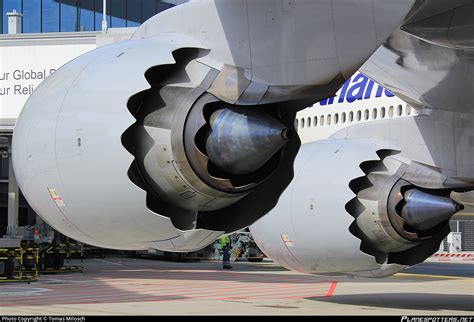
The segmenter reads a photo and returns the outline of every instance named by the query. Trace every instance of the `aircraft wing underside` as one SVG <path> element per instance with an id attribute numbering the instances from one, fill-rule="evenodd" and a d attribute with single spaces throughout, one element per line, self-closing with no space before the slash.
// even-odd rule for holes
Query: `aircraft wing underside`
<path id="1" fill-rule="evenodd" d="M 466 113 L 473 113 L 474 90 L 474 1 L 458 1 L 456 8 L 443 11 L 441 7 L 432 8 L 431 15 L 421 12 L 414 15 L 395 32 L 388 39 L 361 68 L 362 72 L 376 81 L 413 106 L 449 110 Z M 432 4 L 440 3 L 440 1 L 433 1 Z"/>

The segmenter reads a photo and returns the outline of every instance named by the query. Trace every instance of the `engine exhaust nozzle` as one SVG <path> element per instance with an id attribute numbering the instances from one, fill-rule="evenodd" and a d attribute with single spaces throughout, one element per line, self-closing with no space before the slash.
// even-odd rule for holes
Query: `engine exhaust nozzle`
<path id="1" fill-rule="evenodd" d="M 406 202 L 401 211 L 401 216 L 409 226 L 421 231 L 426 231 L 435 227 L 441 223 L 449 219 L 458 212 L 463 210 L 464 206 L 447 197 L 437 196 L 414 189 L 405 192 L 404 195 L 405 202 Z"/>
<path id="2" fill-rule="evenodd" d="M 211 130 L 206 139 L 206 150 L 210 161 L 221 170 L 234 175 L 244 175 L 252 173 L 263 167 L 294 135 L 293 131 L 285 126 L 268 114 L 248 108 L 240 108 L 224 108 L 217 110 L 211 114 L 210 121 Z"/>

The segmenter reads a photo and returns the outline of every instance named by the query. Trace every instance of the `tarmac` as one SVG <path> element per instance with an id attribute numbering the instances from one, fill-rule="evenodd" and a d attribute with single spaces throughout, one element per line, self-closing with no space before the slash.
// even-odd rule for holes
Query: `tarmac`
<path id="1" fill-rule="evenodd" d="M 422 316 L 449 315 L 474 316 L 474 262 L 458 263 L 425 263 L 409 269 L 392 277 L 383 279 L 371 279 L 340 277 L 336 279 L 290 272 L 269 261 L 258 263 L 236 262 L 231 270 L 222 270 L 220 262 L 182 262 L 178 263 L 143 259 L 121 258 L 86 259 L 84 273 L 41 275 L 38 281 L 30 284 L 12 284 L 0 285 L 0 316 L 39 315 L 242 315 L 395 315 Z"/>

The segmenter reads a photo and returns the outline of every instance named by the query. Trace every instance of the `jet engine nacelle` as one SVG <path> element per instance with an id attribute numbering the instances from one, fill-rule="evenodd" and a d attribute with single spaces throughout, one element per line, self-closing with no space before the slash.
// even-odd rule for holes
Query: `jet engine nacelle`
<path id="1" fill-rule="evenodd" d="M 17 124 L 13 146 L 15 171 L 22 191 L 34 209 L 51 225 L 66 235 L 86 243 L 109 248 L 130 249 L 154 248 L 183 251 L 202 248 L 217 238 L 227 227 L 200 228 L 224 221 L 235 230 L 251 223 L 248 218 L 235 216 L 229 209 L 229 215 L 223 210 L 235 204 L 244 207 L 251 204 L 245 197 L 261 199 L 265 195 L 271 203 L 276 203 L 278 196 L 292 178 L 287 170 L 298 150 L 299 140 L 292 128 L 295 111 L 281 109 L 295 104 L 265 104 L 245 107 L 227 103 L 206 92 L 206 78 L 210 72 L 194 59 L 207 53 L 190 39 L 180 41 L 164 38 L 119 43 L 90 52 L 69 63 L 47 79 L 29 99 Z M 185 69 L 197 69 L 192 73 Z M 263 208 L 258 215 L 266 213 Z"/>
<path id="2" fill-rule="evenodd" d="M 155 16 L 138 29 L 130 40 L 103 47 L 84 55 L 65 65 L 41 84 L 27 102 L 17 123 L 13 140 L 13 157 L 14 169 L 22 192 L 35 211 L 52 226 L 66 235 L 89 244 L 116 249 L 138 249 L 155 248 L 172 251 L 188 251 L 204 247 L 225 231 L 234 231 L 250 225 L 274 207 L 281 193 L 292 179 L 292 165 L 300 144 L 298 137 L 293 133 L 293 122 L 297 111 L 321 99 L 332 96 L 342 84 L 390 34 L 410 10 L 413 0 L 393 1 L 389 0 L 363 1 L 341 0 L 334 4 L 329 1 L 243 1 L 202 0 L 184 4 Z M 340 40 L 352 32 L 352 42 Z M 379 20 L 380 12 L 388 13 L 386 18 Z"/>
<path id="3" fill-rule="evenodd" d="M 329 139 L 303 145 L 295 161 L 295 178 L 282 195 L 278 204 L 270 213 L 250 227 L 253 237 L 265 254 L 287 268 L 313 274 L 345 274 L 368 277 L 382 277 L 396 273 L 406 266 L 420 263 L 439 249 L 439 244 L 449 232 L 449 218 L 463 208 L 448 197 L 453 188 L 463 184 L 449 181 L 436 169 L 403 158 L 399 152 L 382 141 L 370 139 L 351 139 L 347 140 Z"/>

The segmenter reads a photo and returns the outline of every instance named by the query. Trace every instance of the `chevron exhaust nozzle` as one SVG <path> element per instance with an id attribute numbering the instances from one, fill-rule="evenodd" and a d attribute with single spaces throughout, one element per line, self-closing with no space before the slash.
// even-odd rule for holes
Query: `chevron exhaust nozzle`
<path id="1" fill-rule="evenodd" d="M 401 216 L 409 226 L 420 231 L 426 231 L 436 227 L 436 226 L 449 219 L 458 212 L 463 210 L 464 206 L 447 197 L 439 196 L 430 194 L 416 189 L 405 191 L 404 195 L 405 203 L 402 208 L 401 212 Z"/>

